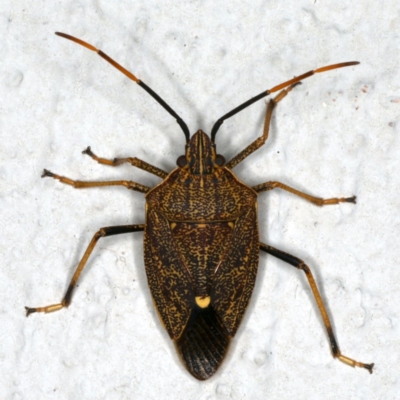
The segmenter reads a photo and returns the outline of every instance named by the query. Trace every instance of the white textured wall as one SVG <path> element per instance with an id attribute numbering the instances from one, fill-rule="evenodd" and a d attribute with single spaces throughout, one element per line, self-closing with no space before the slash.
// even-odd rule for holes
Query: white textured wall
<path id="1" fill-rule="evenodd" d="M 398 1 L 271 0 L 195 1 L 41 1 L 3 0 L 0 5 L 0 228 L 0 399 L 9 399 L 335 399 L 399 399 L 400 203 L 399 197 L 400 167 L 400 5 Z M 183 134 L 173 119 L 141 89 L 93 53 L 54 35 L 54 31 L 66 32 L 90 42 L 118 60 L 160 94 L 184 118 L 192 132 L 200 128 L 208 132 L 216 119 L 237 105 L 265 89 L 318 66 L 357 59 L 361 65 L 311 77 L 279 104 L 267 145 L 234 169 L 241 179 L 251 185 L 274 179 L 323 197 L 357 194 L 358 203 L 319 208 L 280 190 L 259 195 L 259 222 L 262 240 L 304 259 L 311 266 L 330 312 L 343 354 L 377 365 L 373 375 L 364 370 L 350 368 L 332 359 L 322 323 L 305 278 L 295 269 L 262 254 L 259 277 L 249 311 L 220 371 L 209 381 L 198 383 L 184 370 L 154 310 L 145 277 L 141 233 L 101 240 L 83 275 L 69 309 L 49 315 L 35 314 L 26 320 L 23 306 L 40 306 L 60 301 L 80 257 L 95 231 L 102 226 L 144 222 L 144 196 L 118 187 L 78 191 L 40 175 L 44 167 L 72 178 L 85 180 L 128 178 L 153 187 L 160 179 L 129 166 L 113 169 L 99 165 L 80 153 L 88 145 L 102 157 L 137 156 L 169 171 L 184 148 Z M 261 134 L 265 103 L 261 101 L 224 123 L 217 136 L 219 149 L 228 159 Z"/>

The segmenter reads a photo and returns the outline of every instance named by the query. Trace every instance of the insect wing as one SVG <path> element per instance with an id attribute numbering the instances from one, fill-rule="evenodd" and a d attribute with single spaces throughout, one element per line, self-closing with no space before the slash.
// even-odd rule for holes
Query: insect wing
<path id="1" fill-rule="evenodd" d="M 243 317 L 252 293 L 257 273 L 259 256 L 259 241 L 257 219 L 257 208 L 256 205 L 247 210 L 237 219 L 232 236 L 232 240 L 214 276 L 211 294 L 211 304 L 221 319 L 226 329 L 231 336 L 235 334 Z"/>
<path id="2" fill-rule="evenodd" d="M 194 304 L 193 284 L 189 273 L 179 256 L 173 241 L 169 224 L 165 217 L 161 214 L 149 208 L 147 215 L 147 220 L 144 241 L 144 255 L 146 271 L 148 282 L 156 308 L 163 323 L 171 338 L 175 340 L 180 337 L 187 323 Z"/>

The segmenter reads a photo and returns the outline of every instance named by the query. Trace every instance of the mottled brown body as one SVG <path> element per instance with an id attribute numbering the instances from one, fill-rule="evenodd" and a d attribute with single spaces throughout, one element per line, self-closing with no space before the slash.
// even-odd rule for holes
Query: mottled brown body
<path id="1" fill-rule="evenodd" d="M 146 270 L 150 289 L 160 317 L 171 338 L 176 341 L 183 340 L 190 328 L 199 323 L 207 312 L 209 324 L 203 323 L 201 331 L 192 329 L 191 345 L 195 341 L 212 346 L 214 342 L 212 329 L 218 326 L 220 336 L 225 338 L 207 359 L 202 349 L 196 352 L 193 348 L 189 357 L 187 348 L 181 354 L 188 368 L 194 367 L 189 371 L 199 379 L 205 379 L 214 373 L 224 356 L 231 337 L 235 334 L 246 309 L 252 292 L 257 272 L 259 253 L 259 242 L 257 220 L 257 193 L 242 183 L 229 169 L 215 165 L 209 168 L 194 168 L 198 173 L 192 173 L 190 168 L 178 168 L 171 172 L 165 180 L 146 195 L 146 225 L 144 239 L 144 253 Z M 210 302 L 206 308 L 199 307 L 195 298 L 209 298 Z M 206 134 L 199 130 L 191 140 L 202 142 Z M 193 332 L 200 334 L 197 339 Z"/>
<path id="2" fill-rule="evenodd" d="M 307 194 L 277 181 L 268 181 L 250 188 L 236 177 L 230 170 L 262 146 L 267 141 L 272 114 L 275 107 L 300 81 L 318 73 L 358 64 L 354 62 L 335 64 L 310 71 L 263 92 L 230 111 L 217 121 L 211 131 L 211 138 L 200 129 L 191 138 L 188 127 L 175 111 L 158 95 L 143 82 L 100 50 L 81 40 L 62 33 L 56 34 L 94 51 L 145 90 L 170 114 L 175 117 L 186 138 L 185 154 L 178 158 L 177 167 L 169 174 L 161 169 L 135 157 L 122 158 L 111 160 L 96 156 L 89 147 L 83 152 L 99 163 L 115 167 L 127 162 L 164 180 L 153 189 L 130 180 L 87 182 L 78 181 L 44 170 L 42 177 L 50 177 L 75 188 L 88 188 L 110 186 L 121 186 L 146 194 L 146 224 L 103 227 L 94 235 L 77 267 L 62 302 L 42 307 L 25 307 L 27 316 L 36 312 L 53 312 L 69 306 L 75 286 L 98 240 L 107 236 L 144 231 L 144 258 L 149 287 L 160 318 L 169 335 L 174 342 L 186 368 L 195 378 L 203 380 L 212 376 L 221 364 L 229 345 L 239 326 L 249 302 L 256 278 L 260 250 L 272 255 L 304 272 L 314 296 L 328 335 L 332 355 L 347 365 L 364 368 L 372 373 L 373 364 L 364 364 L 342 354 L 336 341 L 329 317 L 310 269 L 301 259 L 259 241 L 257 218 L 257 197 L 259 193 L 279 188 L 298 196 L 318 206 L 330 205 L 344 202 L 355 203 L 355 196 L 324 199 Z M 263 134 L 247 147 L 226 163 L 224 157 L 216 153 L 215 136 L 223 121 L 264 97 L 278 91 L 277 96 L 269 101 L 266 112 Z"/>
<path id="3" fill-rule="evenodd" d="M 147 194 L 147 216 L 146 225 L 152 225 L 154 231 L 147 227 L 145 231 L 145 255 L 147 255 L 147 244 L 152 245 L 152 237 L 157 238 L 156 243 L 161 245 L 166 239 L 180 257 L 179 264 L 185 265 L 185 270 L 190 274 L 194 295 L 204 297 L 209 296 L 214 275 L 220 270 L 224 269 L 227 258 L 233 249 L 235 235 L 239 235 L 244 247 L 249 246 L 254 240 L 258 248 L 257 223 L 247 226 L 249 219 L 255 220 L 257 194 L 251 189 L 245 186 L 228 170 L 221 168 L 213 174 L 204 177 L 189 175 L 183 170 L 174 170 L 165 181 Z M 217 176 L 223 181 L 224 191 L 218 192 L 216 181 Z M 165 227 L 167 239 L 158 235 L 157 231 L 159 226 Z M 176 210 L 175 216 L 168 207 L 169 204 L 173 204 L 172 208 Z M 189 187 L 181 186 L 181 180 L 185 180 Z M 203 180 L 204 187 L 200 188 L 200 180 Z M 245 232 L 239 234 L 238 226 Z M 258 256 L 253 259 L 257 265 Z M 210 210 L 216 212 L 210 216 Z M 236 197 L 242 193 L 244 197 Z"/>

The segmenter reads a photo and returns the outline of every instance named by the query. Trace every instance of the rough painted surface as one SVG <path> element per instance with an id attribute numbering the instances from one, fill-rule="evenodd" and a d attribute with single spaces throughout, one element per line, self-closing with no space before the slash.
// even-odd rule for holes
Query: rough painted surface
<path id="1" fill-rule="evenodd" d="M 251 0 L 226 2 L 202 1 L 111 1 L 26 2 L 5 0 L 0 3 L 0 210 L 0 399 L 291 399 L 395 399 L 400 391 L 397 368 L 399 364 L 400 240 L 400 135 L 400 57 L 399 48 L 400 4 L 393 0 L 383 2 L 301 1 L 291 2 Z M 319 196 L 356 195 L 358 203 L 319 208 L 280 190 L 259 195 L 259 223 L 262 240 L 302 258 L 312 268 L 330 312 L 343 354 L 377 365 L 373 374 L 350 368 L 331 358 L 323 327 L 305 279 L 297 270 L 262 254 L 260 258 L 260 272 L 250 308 L 220 371 L 210 381 L 198 383 L 183 369 L 152 305 L 143 265 L 142 233 L 100 240 L 68 310 L 25 318 L 23 306 L 43 306 L 60 300 L 77 263 L 93 234 L 102 226 L 144 222 L 144 196 L 119 188 L 75 190 L 50 179 L 39 179 L 43 168 L 80 180 L 128 178 L 152 187 L 160 180 L 128 165 L 114 169 L 99 165 L 80 152 L 90 145 L 99 156 L 137 156 L 169 171 L 183 152 L 184 138 L 175 121 L 141 89 L 89 51 L 52 34 L 56 30 L 85 39 L 119 61 L 160 94 L 183 117 L 193 133 L 199 128 L 209 133 L 216 119 L 243 101 L 276 84 L 315 67 L 342 61 L 361 60 L 360 66 L 329 72 L 308 79 L 278 105 L 267 145 L 234 169 L 239 178 L 253 186 L 274 179 Z M 261 101 L 224 123 L 217 136 L 218 150 L 228 159 L 261 134 L 265 103 Z"/>

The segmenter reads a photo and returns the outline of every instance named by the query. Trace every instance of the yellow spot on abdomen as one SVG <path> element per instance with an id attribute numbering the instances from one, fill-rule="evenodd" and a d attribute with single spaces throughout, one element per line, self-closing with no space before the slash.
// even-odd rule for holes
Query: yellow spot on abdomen
<path id="1" fill-rule="evenodd" d="M 196 295 L 195 300 L 197 305 L 201 308 L 205 308 L 209 305 L 211 300 L 210 296 L 205 297 L 197 296 Z"/>

